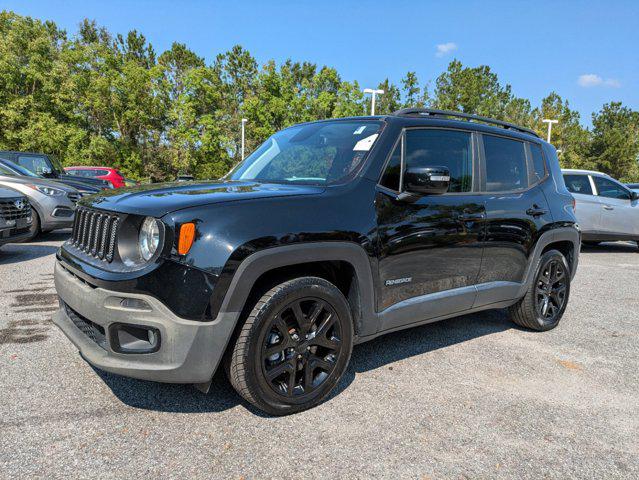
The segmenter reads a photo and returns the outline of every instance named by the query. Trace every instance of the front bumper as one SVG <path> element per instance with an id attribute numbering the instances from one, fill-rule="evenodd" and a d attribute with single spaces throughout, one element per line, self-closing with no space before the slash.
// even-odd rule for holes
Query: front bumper
<path id="1" fill-rule="evenodd" d="M 54 314 L 53 321 L 74 344 L 89 363 L 105 371 L 140 379 L 173 383 L 205 383 L 211 379 L 221 359 L 236 322 L 238 315 L 222 314 L 209 323 L 182 319 L 174 314 L 160 301 L 150 295 L 122 293 L 92 286 L 75 276 L 57 260 L 55 267 L 55 286 L 61 301 L 61 308 Z M 115 351 L 111 331 L 114 324 L 152 327 L 160 331 L 160 347 L 155 353 L 120 353 Z M 97 342 L 76 325 L 79 316 L 102 328 L 104 332 L 104 342 Z M 142 300 L 151 307 L 143 310 L 121 306 L 121 302 L 124 298 Z M 76 318 L 70 318 L 68 307 Z"/>

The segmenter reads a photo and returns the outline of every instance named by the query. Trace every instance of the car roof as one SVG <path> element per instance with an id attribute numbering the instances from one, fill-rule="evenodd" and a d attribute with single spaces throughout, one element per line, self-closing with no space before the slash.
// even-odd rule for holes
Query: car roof
<path id="1" fill-rule="evenodd" d="M 97 170 L 97 169 L 104 170 L 116 170 L 116 168 L 112 167 L 89 166 L 70 166 L 68 167 L 63 167 L 66 169 L 78 169 Z"/>
<path id="2" fill-rule="evenodd" d="M 408 128 L 412 127 L 427 126 L 470 130 L 515 138 L 541 144 L 547 142 L 535 135 L 513 128 L 508 128 L 501 126 L 494 126 L 476 121 L 455 119 L 443 116 L 396 115 L 392 114 L 389 115 L 367 116 L 358 116 L 328 119 L 299 123 L 290 127 L 307 124 L 340 121 L 382 121 L 388 123 L 395 123 Z"/>
<path id="3" fill-rule="evenodd" d="M 591 170 L 581 169 L 561 169 L 562 173 L 582 174 L 585 175 L 595 175 L 609 177 L 611 176 L 603 172 Z"/>

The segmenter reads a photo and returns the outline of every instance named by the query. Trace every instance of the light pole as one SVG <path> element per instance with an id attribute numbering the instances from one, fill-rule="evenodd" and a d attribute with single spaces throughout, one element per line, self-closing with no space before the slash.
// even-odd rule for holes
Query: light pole
<path id="1" fill-rule="evenodd" d="M 558 123 L 558 120 L 554 119 L 543 119 L 542 122 L 547 123 L 548 123 L 548 127 L 547 142 L 550 143 L 551 141 L 551 136 L 552 124 L 554 124 Z"/>
<path id="2" fill-rule="evenodd" d="M 247 121 L 247 119 L 246 118 L 242 118 L 241 123 L 241 159 L 244 160 L 245 156 L 245 125 Z"/>
<path id="3" fill-rule="evenodd" d="M 375 116 L 375 105 L 376 95 L 380 95 L 384 94 L 384 90 L 378 89 L 373 89 L 367 88 L 362 91 L 366 94 L 371 94 L 371 116 Z"/>

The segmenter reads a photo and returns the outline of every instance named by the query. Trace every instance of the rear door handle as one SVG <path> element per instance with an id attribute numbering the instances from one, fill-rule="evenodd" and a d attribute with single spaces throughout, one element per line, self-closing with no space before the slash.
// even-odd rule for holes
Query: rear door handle
<path id="1" fill-rule="evenodd" d="M 535 217 L 542 216 L 548 213 L 549 212 L 545 209 L 540 208 L 536 205 L 532 205 L 534 206 L 526 210 L 526 214 L 530 216 Z"/>
<path id="2" fill-rule="evenodd" d="M 614 210 L 614 207 L 613 207 L 609 205 L 605 205 L 602 207 L 606 210 Z"/>

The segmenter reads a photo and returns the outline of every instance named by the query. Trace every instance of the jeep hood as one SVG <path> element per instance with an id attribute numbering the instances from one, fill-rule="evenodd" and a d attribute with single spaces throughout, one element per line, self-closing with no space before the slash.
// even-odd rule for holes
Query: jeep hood
<path id="1" fill-rule="evenodd" d="M 323 191 L 323 187 L 304 185 L 290 185 L 249 182 L 225 181 L 193 182 L 154 184 L 128 188 L 122 188 L 104 191 L 81 200 L 81 205 L 118 212 L 161 217 L 171 212 L 187 208 L 224 202 L 262 198 L 317 194 Z"/>

